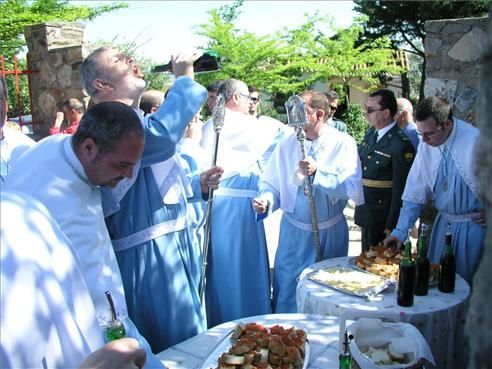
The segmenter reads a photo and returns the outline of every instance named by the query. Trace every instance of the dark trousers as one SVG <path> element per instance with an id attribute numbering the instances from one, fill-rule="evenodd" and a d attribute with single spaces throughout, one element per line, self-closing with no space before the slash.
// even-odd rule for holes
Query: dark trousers
<path id="1" fill-rule="evenodd" d="M 374 246 L 377 245 L 382 242 L 385 238 L 384 229 L 362 228 L 361 229 L 361 237 L 362 251 L 368 251 L 370 246 Z"/>

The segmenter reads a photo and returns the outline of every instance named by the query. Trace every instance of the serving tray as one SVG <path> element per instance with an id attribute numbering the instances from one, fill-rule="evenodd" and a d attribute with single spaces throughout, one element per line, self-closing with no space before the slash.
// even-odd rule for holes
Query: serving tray
<path id="1" fill-rule="evenodd" d="M 218 368 L 218 360 L 222 354 L 228 351 L 231 346 L 235 343 L 236 339 L 234 337 L 237 329 L 233 329 L 217 344 L 213 350 L 209 355 L 203 362 L 200 367 L 200 369 L 213 369 Z M 307 338 L 304 345 L 304 359 L 302 369 L 307 369 L 309 364 L 310 354 L 310 346 Z M 284 328 L 292 328 L 292 326 L 284 326 Z M 283 326 L 282 324 L 278 324 L 279 326 Z M 239 369 L 240 365 L 237 366 Z"/>
<path id="2" fill-rule="evenodd" d="M 391 286 L 391 281 L 387 279 L 365 271 L 348 266 L 346 267 L 335 266 L 312 271 L 306 276 L 311 280 L 322 285 L 339 291 L 349 295 L 366 298 L 379 294 Z"/>

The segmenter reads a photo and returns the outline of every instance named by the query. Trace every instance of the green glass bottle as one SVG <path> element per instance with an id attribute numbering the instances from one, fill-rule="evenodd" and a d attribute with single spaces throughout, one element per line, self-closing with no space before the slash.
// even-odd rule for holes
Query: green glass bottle
<path id="1" fill-rule="evenodd" d="M 443 254 L 440 260 L 440 269 L 438 285 L 438 289 L 442 292 L 449 293 L 453 292 L 455 288 L 456 268 L 456 262 L 455 257 L 453 252 L 452 241 L 451 228 L 449 222 L 447 226 L 447 231 L 445 241 L 445 246 Z"/>
<path id="2" fill-rule="evenodd" d="M 351 369 L 352 359 L 351 354 L 349 348 L 349 344 L 352 339 L 353 339 L 353 335 L 348 335 L 347 331 L 346 329 L 344 335 L 343 350 L 339 356 L 339 369 Z"/>
<path id="3" fill-rule="evenodd" d="M 399 267 L 399 277 L 398 282 L 397 301 L 398 305 L 408 307 L 413 305 L 415 284 L 416 268 L 415 262 L 412 259 L 411 254 L 410 229 L 405 243 L 404 256 L 401 261 Z"/>
<path id="4" fill-rule="evenodd" d="M 426 233 L 428 229 L 427 225 L 423 224 L 421 226 L 421 230 L 418 241 L 418 252 L 416 260 L 416 276 L 415 295 L 424 296 L 428 294 L 429 285 L 430 265 L 429 260 L 427 256 L 426 237 Z"/>
<path id="5" fill-rule="evenodd" d="M 220 69 L 220 59 L 219 55 L 217 51 L 212 49 L 207 49 L 203 51 L 203 55 L 199 58 L 193 63 L 194 71 L 195 73 L 212 72 L 216 71 Z M 160 72 L 172 72 L 172 60 L 166 64 L 156 66 L 152 68 L 151 72 L 155 73 Z"/>
<path id="6" fill-rule="evenodd" d="M 117 319 L 116 313 L 113 300 L 110 292 L 106 290 L 105 294 L 111 311 L 112 319 L 107 325 L 105 329 L 105 333 L 107 341 L 111 341 L 122 338 L 126 337 L 126 332 L 124 327 L 120 320 Z"/>

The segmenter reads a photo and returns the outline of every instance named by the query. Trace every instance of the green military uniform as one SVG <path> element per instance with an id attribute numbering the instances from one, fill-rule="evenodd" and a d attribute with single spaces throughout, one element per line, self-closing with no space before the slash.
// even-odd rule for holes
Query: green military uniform
<path id="1" fill-rule="evenodd" d="M 363 186 L 365 203 L 356 207 L 354 220 L 356 224 L 362 227 L 362 249 L 367 250 L 369 246 L 377 244 L 383 240 L 385 229 L 393 230 L 397 223 L 402 202 L 401 198 L 409 171 L 415 155 L 415 150 L 409 138 L 395 125 L 376 143 L 376 131 L 373 127 L 368 131 L 358 149 L 362 167 Z"/>
<path id="2" fill-rule="evenodd" d="M 339 119 L 333 117 L 331 121 L 329 121 L 329 125 L 338 130 L 341 132 L 347 132 L 347 124 L 343 121 Z"/>

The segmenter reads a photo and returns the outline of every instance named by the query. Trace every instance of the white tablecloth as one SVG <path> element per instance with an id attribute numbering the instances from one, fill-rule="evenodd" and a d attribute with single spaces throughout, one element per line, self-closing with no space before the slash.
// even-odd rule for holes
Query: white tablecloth
<path id="1" fill-rule="evenodd" d="M 309 279 L 306 275 L 315 270 L 333 266 L 347 267 L 349 258 L 334 258 L 315 264 L 303 271 L 299 279 L 297 290 L 297 305 L 300 313 L 340 316 L 348 313 L 361 317 L 367 312 L 376 312 L 384 316 L 399 317 L 401 321 L 409 323 L 417 327 L 427 341 L 435 358 L 437 368 L 464 368 L 464 351 L 464 323 L 470 292 L 470 288 L 466 281 L 457 275 L 455 291 L 451 293 L 441 293 L 436 287 L 430 288 L 428 296 L 415 296 L 413 307 L 400 307 L 396 301 L 396 288 L 383 292 L 383 299 L 379 301 L 368 301 L 363 298 L 349 295 L 324 286 Z"/>
<path id="2" fill-rule="evenodd" d="M 269 314 L 241 319 L 237 321 L 222 324 L 170 348 L 158 354 L 159 359 L 170 369 L 202 369 L 202 364 L 205 360 L 226 335 L 228 334 L 238 321 L 245 322 L 255 322 L 269 327 L 277 324 L 281 325 L 292 326 L 306 331 L 310 347 L 310 352 L 309 369 L 334 369 L 338 368 L 338 360 L 339 350 L 338 346 L 339 328 L 339 319 L 335 317 L 329 317 L 316 315 L 294 314 Z"/>

